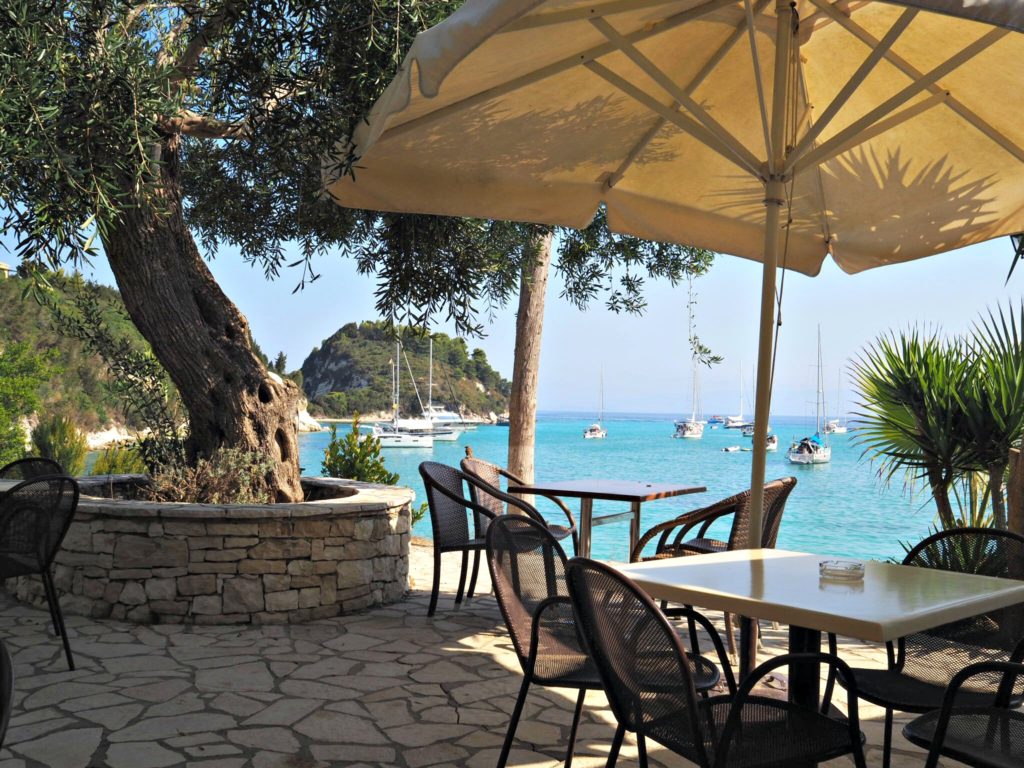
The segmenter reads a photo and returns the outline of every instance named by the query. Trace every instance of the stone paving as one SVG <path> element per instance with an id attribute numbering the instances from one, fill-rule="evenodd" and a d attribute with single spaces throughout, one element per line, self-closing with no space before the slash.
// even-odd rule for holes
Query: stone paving
<path id="1" fill-rule="evenodd" d="M 481 580 L 485 594 L 456 611 L 452 606 L 457 559 L 448 562 L 437 616 L 426 618 L 431 559 L 430 547 L 413 546 L 411 561 L 414 588 L 405 602 L 361 614 L 296 625 L 223 627 L 168 625 L 143 626 L 70 616 L 66 617 L 78 668 L 69 673 L 46 613 L 0 595 L 0 634 L 9 645 L 16 667 L 14 710 L 0 762 L 0 768 L 165 768 L 324 768 L 328 766 L 461 766 L 483 768 L 494 766 L 520 682 L 520 671 L 485 574 Z M 533 688 L 527 703 L 509 765 L 552 768 L 561 764 L 575 693 Z M 602 766 L 615 725 L 602 692 L 589 693 L 574 766 Z M 881 710 L 863 706 L 869 765 L 880 766 Z M 853 664 L 884 664 L 884 653 L 850 641 L 841 651 Z M 894 768 L 923 765 L 923 754 L 898 738 Z M 786 632 L 768 628 L 765 633 L 765 654 L 782 652 Z M 651 745 L 652 766 L 685 766 L 686 762 Z M 618 765 L 636 765 L 636 752 L 628 738 Z M 826 765 L 846 768 L 852 761 L 840 759 Z"/>

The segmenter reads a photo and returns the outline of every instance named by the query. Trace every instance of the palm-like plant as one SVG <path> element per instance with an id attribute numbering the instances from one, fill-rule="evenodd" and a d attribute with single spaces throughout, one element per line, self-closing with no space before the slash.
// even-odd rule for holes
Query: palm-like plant
<path id="1" fill-rule="evenodd" d="M 998 317 L 990 311 L 987 317 L 975 324 L 968 346 L 971 354 L 971 371 L 959 396 L 967 437 L 967 461 L 979 470 L 986 472 L 995 525 L 1003 529 L 1008 524 L 1003 489 L 1003 480 L 1007 469 L 1011 447 L 1019 440 L 1024 429 L 1024 348 L 1021 337 L 1024 330 L 1024 306 L 1018 315 L 1000 308 Z"/>
<path id="2" fill-rule="evenodd" d="M 881 337 L 859 357 L 853 366 L 854 379 L 862 399 L 857 417 L 860 423 L 855 439 L 863 449 L 863 456 L 877 463 L 880 475 L 888 483 L 895 475 L 905 472 L 928 481 L 942 528 L 955 526 L 955 517 L 949 497 L 950 488 L 958 476 L 969 468 L 970 459 L 960 395 L 971 372 L 971 366 L 962 341 L 943 341 L 935 332 L 925 336 L 912 329 L 906 333 Z"/>

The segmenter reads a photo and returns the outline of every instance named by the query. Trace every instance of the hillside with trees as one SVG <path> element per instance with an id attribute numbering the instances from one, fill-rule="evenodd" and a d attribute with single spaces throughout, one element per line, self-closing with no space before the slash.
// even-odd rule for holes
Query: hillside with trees
<path id="1" fill-rule="evenodd" d="M 355 413 L 366 414 L 392 410 L 392 368 L 395 357 L 395 334 L 386 322 L 348 323 L 310 353 L 301 369 L 303 386 L 313 414 L 331 417 L 348 417 Z M 511 384 L 491 367 L 483 350 L 470 350 L 464 339 L 436 332 L 433 336 L 434 383 L 433 402 L 457 411 L 484 416 L 493 411 L 499 413 L 507 410 Z M 420 409 L 410 375 L 410 367 L 422 400 L 426 404 L 429 373 L 429 336 L 407 328 L 399 328 L 404 353 L 401 360 L 401 409 L 403 414 L 420 415 Z"/>
<path id="2" fill-rule="evenodd" d="M 99 356 L 90 352 L 82 341 L 62 334 L 55 326 L 52 311 L 25 292 L 28 282 L 13 275 L 0 281 L 0 349 L 23 344 L 31 353 L 45 360 L 50 372 L 38 390 L 38 411 L 51 416 L 63 416 L 84 431 L 93 431 L 115 423 L 126 423 L 121 402 L 110 387 L 110 374 Z M 118 292 L 106 286 L 90 286 L 95 292 L 105 324 L 113 335 L 140 349 L 145 349 L 147 345 L 125 313 Z M 80 289 L 86 284 L 79 278 L 72 277 L 65 288 L 54 288 L 50 295 L 60 307 L 69 302 L 68 292 Z M 129 418 L 129 426 L 140 427 L 145 425 L 131 423 Z"/>

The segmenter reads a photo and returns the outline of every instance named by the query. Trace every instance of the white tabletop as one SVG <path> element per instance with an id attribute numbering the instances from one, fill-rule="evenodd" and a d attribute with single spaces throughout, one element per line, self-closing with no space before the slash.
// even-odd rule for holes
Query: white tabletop
<path id="1" fill-rule="evenodd" d="M 838 634 L 879 643 L 1002 607 L 1024 602 L 1024 581 L 946 572 L 937 570 L 867 561 L 863 582 L 839 582 L 820 578 L 818 562 L 831 557 L 773 549 L 734 551 L 615 566 L 653 597 Z"/>
<path id="2" fill-rule="evenodd" d="M 16 480 L 10 480 L 0 479 L 0 492 L 6 491 L 14 487 L 22 481 Z"/>

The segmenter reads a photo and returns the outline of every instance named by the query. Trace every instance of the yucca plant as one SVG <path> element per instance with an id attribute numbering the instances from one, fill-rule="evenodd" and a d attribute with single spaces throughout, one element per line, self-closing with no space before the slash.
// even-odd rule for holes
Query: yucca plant
<path id="1" fill-rule="evenodd" d="M 1024 349 L 1022 337 L 1024 330 L 1024 305 L 1018 313 L 1000 308 L 997 316 L 991 311 L 975 325 L 967 346 L 971 355 L 971 371 L 958 397 L 969 439 L 966 444 L 969 463 L 987 474 L 994 524 L 1002 529 L 1008 525 L 1004 493 L 1004 479 L 1009 461 L 1010 450 L 1024 432 Z"/>
<path id="2" fill-rule="evenodd" d="M 853 375 L 861 400 L 856 416 L 859 422 L 855 440 L 863 449 L 862 455 L 876 464 L 880 475 L 887 483 L 904 472 L 928 482 L 937 510 L 940 527 L 954 527 L 956 518 L 950 499 L 950 490 L 957 477 L 970 469 L 969 441 L 960 399 L 972 370 L 964 344 L 958 340 L 946 341 L 934 332 L 927 335 L 913 330 L 878 338 L 853 364 Z"/>

